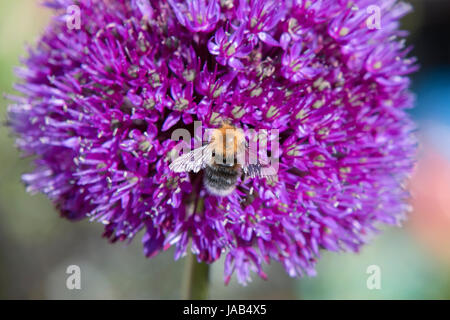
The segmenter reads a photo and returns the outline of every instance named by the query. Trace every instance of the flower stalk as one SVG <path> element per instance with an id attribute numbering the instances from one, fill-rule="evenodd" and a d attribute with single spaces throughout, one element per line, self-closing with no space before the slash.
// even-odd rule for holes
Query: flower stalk
<path id="1" fill-rule="evenodd" d="M 209 293 L 209 272 L 210 268 L 209 264 L 202 262 L 198 262 L 195 255 L 190 252 L 187 257 L 186 262 L 185 277 L 185 282 L 184 299 L 189 300 L 204 300 L 208 299 Z"/>

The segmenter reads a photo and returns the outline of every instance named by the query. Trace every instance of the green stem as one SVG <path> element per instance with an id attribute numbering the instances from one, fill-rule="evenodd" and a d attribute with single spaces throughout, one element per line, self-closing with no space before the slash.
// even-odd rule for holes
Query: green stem
<path id="1" fill-rule="evenodd" d="M 185 292 L 184 299 L 200 300 L 204 300 L 208 298 L 209 288 L 209 265 L 203 262 L 199 263 L 196 259 L 196 256 L 189 251 L 186 263 L 186 269 Z"/>
<path id="2" fill-rule="evenodd" d="M 191 251 L 191 247 L 189 244 L 188 249 L 188 255 L 186 259 L 184 291 L 184 299 L 200 300 L 204 300 L 208 298 L 209 288 L 209 265 L 203 262 L 198 263 L 196 257 Z M 204 212 L 204 199 L 200 197 L 198 192 L 194 195 L 192 210 L 191 214 L 195 215 L 197 214 L 202 215 Z"/>
<path id="3" fill-rule="evenodd" d="M 209 289 L 209 265 L 203 262 L 199 263 L 194 255 L 191 250 L 191 243 L 187 250 L 188 254 L 186 260 L 185 272 L 184 295 L 183 299 L 199 300 L 203 300 L 208 299 Z M 204 199 L 199 196 L 199 192 L 196 192 L 193 201 L 192 211 L 191 214 L 195 215 L 197 214 L 202 215 L 204 212 Z"/>

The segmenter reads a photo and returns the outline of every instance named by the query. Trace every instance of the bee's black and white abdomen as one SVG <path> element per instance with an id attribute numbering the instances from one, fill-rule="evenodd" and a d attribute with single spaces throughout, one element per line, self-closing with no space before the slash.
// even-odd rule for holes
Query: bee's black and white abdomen
<path id="1" fill-rule="evenodd" d="M 238 177 L 240 172 L 236 168 L 224 165 L 214 165 L 208 166 L 204 169 L 204 184 L 207 190 L 212 194 L 219 196 L 226 196 L 230 194 L 234 191 Z"/>

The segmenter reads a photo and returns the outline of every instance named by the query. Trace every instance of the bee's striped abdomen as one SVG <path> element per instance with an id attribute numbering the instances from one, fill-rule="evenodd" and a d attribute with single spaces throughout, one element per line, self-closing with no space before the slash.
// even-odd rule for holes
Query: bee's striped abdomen
<path id="1" fill-rule="evenodd" d="M 216 164 L 211 166 L 207 166 L 204 170 L 204 182 L 205 186 L 210 193 L 220 196 L 225 196 L 230 194 L 235 188 L 239 172 L 234 166 L 218 165 Z"/>

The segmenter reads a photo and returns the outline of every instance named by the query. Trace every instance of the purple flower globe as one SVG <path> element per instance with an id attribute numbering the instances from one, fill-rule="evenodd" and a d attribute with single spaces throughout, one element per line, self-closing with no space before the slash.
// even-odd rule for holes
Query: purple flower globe
<path id="1" fill-rule="evenodd" d="M 57 15 L 16 73 L 22 80 L 15 87 L 22 95 L 13 98 L 9 110 L 9 122 L 17 137 L 17 146 L 34 160 L 34 171 L 23 176 L 29 192 L 43 192 L 53 201 L 63 217 L 73 220 L 86 218 L 105 224 L 104 236 L 114 242 L 130 240 L 142 229 L 145 256 L 151 257 L 173 246 L 176 260 L 190 251 L 208 265 L 225 256 L 225 283 L 236 272 L 238 282 L 247 283 L 251 270 L 264 278 L 263 264 L 275 260 L 282 264 L 290 276 L 313 275 L 320 250 L 357 252 L 381 224 L 399 225 L 408 211 L 406 183 L 414 163 L 416 142 L 412 134 L 415 126 L 406 112 L 412 105 L 408 74 L 416 70 L 415 59 L 407 57 L 409 50 L 402 39 L 407 33 L 399 30 L 399 19 L 410 10 L 410 6 L 393 0 L 285 0 L 185 0 L 108 0 L 54 0 L 45 2 Z M 235 190 L 225 198 L 207 193 L 201 173 L 176 173 L 170 170 L 171 156 L 179 143 L 170 138 L 174 129 L 185 128 L 194 136 L 194 121 L 200 121 L 205 128 L 217 128 L 223 120 L 242 130 L 278 129 L 279 135 L 279 168 L 275 179 L 256 178 L 239 179 Z M 70 23 L 71 13 L 72 4 L 79 9 L 79 26 Z"/>

